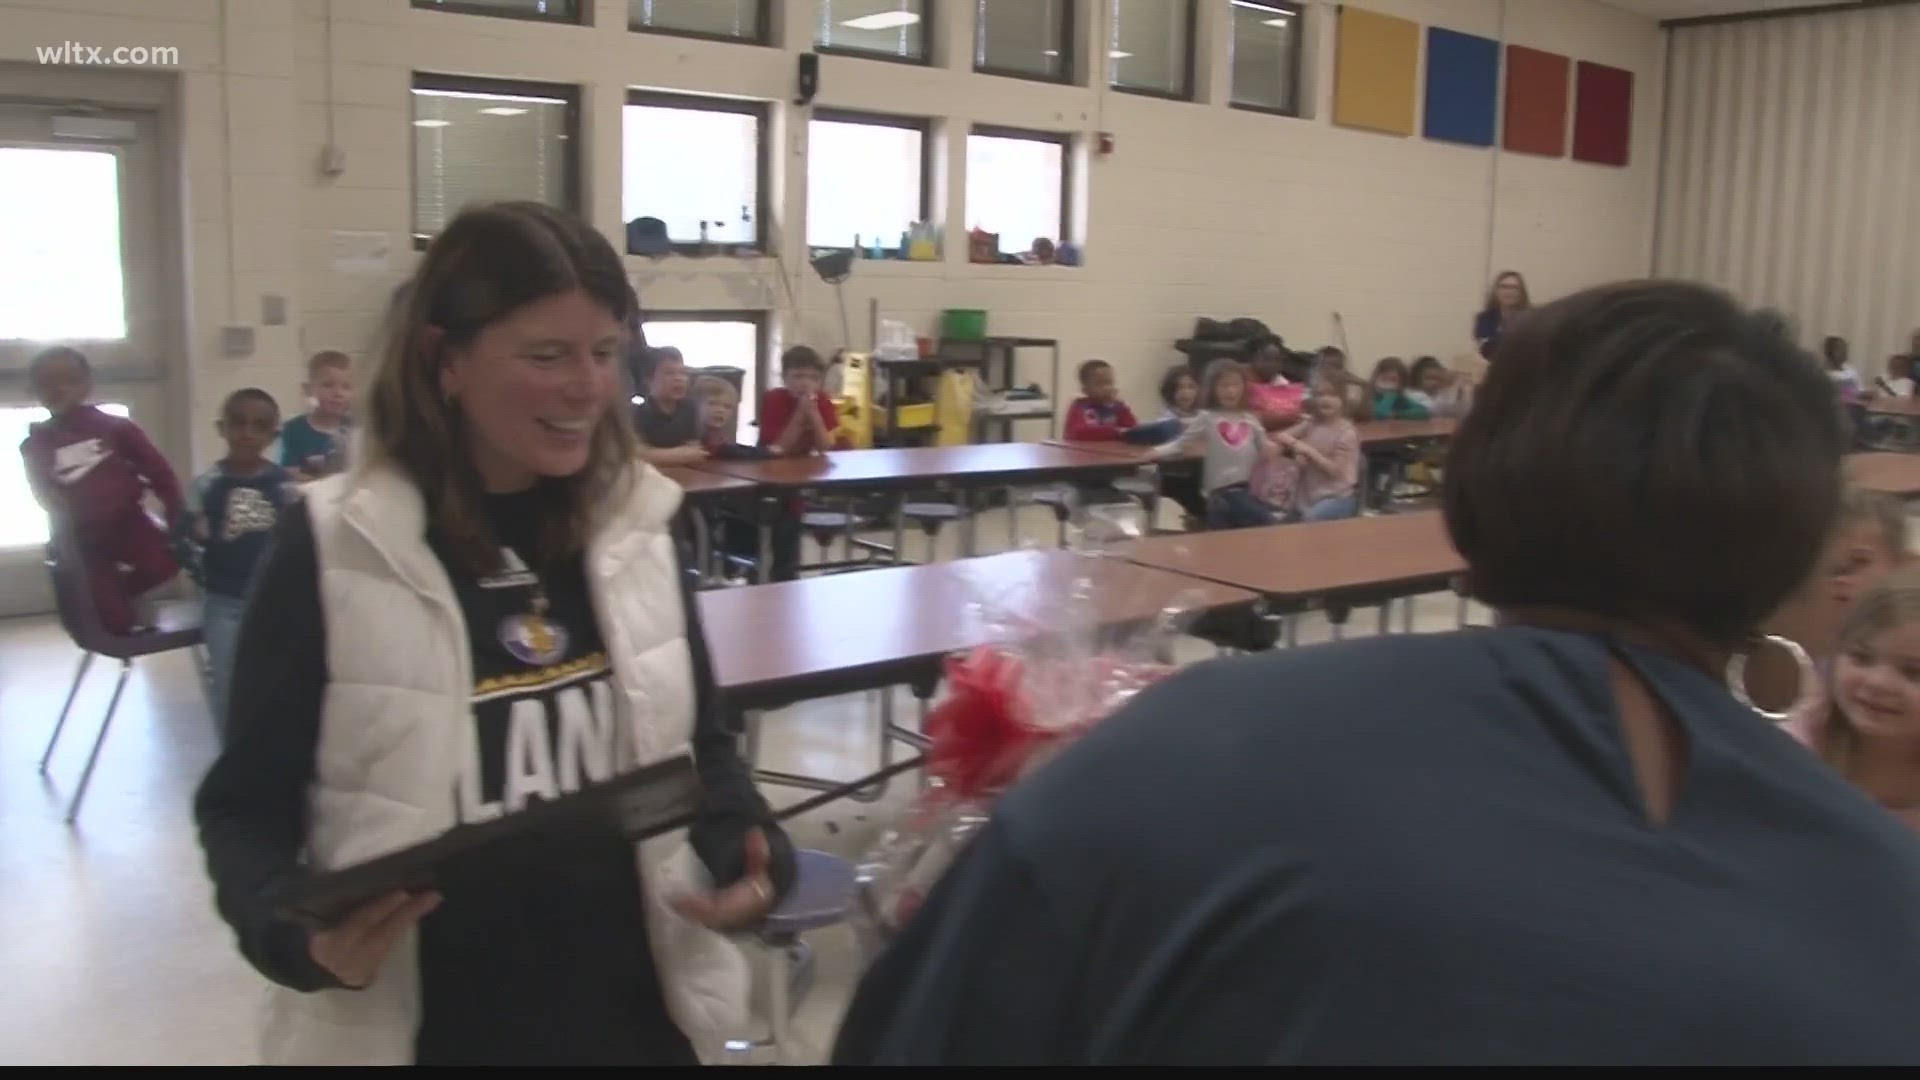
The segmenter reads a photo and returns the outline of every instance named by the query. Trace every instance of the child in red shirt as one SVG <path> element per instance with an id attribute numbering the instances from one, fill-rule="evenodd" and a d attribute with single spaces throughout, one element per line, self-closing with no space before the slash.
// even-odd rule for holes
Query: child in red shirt
<path id="1" fill-rule="evenodd" d="M 1125 432 L 1137 426 L 1136 418 L 1127 404 L 1118 398 L 1114 371 L 1107 361 L 1093 359 L 1082 364 L 1077 374 L 1083 394 L 1069 406 L 1065 428 L 1065 438 L 1077 441 L 1120 441 Z"/>
<path id="2" fill-rule="evenodd" d="M 834 432 L 838 426 L 837 411 L 824 391 L 826 364 L 815 350 L 801 344 L 787 350 L 781 357 L 782 386 L 769 391 L 762 397 L 758 421 L 760 431 L 759 444 L 781 456 L 804 456 L 847 447 L 845 437 L 835 439 Z"/>
<path id="3" fill-rule="evenodd" d="M 173 578 L 179 572 L 165 533 L 146 511 L 143 499 L 150 490 L 164 506 L 170 522 L 181 521 L 185 503 L 178 479 L 162 454 L 136 424 L 86 403 L 92 392 L 90 365 L 84 353 L 59 345 L 37 354 L 30 363 L 29 378 L 35 394 L 52 418 L 33 426 L 20 447 L 26 473 L 37 501 L 50 515 L 54 529 L 72 528 L 91 586 L 97 614 L 106 632 L 125 635 L 136 628 L 135 599 Z"/>

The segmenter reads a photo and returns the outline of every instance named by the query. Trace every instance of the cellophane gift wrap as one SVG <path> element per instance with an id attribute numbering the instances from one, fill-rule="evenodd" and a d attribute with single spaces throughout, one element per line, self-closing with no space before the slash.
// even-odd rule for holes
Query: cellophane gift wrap
<path id="1" fill-rule="evenodd" d="M 971 599 L 972 616 L 990 628 L 993 643 L 946 659 L 944 695 L 925 720 L 927 785 L 897 826 L 885 833 L 860 866 L 866 916 L 883 939 L 911 917 L 970 837 L 989 821 L 996 800 L 1019 780 L 1172 669 L 1173 645 L 1197 608 L 1197 598 L 1178 597 L 1146 619 L 1119 626 L 1105 623 L 1095 597 L 1095 565 L 1144 532 L 1145 512 L 1136 502 L 1089 506 L 1077 512 L 1071 552 L 1079 567 L 1059 595 L 980 595 Z"/>

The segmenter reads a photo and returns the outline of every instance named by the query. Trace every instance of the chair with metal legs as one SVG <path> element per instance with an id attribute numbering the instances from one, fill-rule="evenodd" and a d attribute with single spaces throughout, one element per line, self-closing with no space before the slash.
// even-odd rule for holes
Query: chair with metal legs
<path id="1" fill-rule="evenodd" d="M 64 820 L 70 825 L 76 820 L 103 745 L 136 659 L 183 648 L 191 650 L 204 690 L 206 669 L 198 648 L 203 642 L 200 606 L 192 601 L 176 601 L 159 604 L 154 629 L 126 635 L 108 633 L 101 624 L 86 571 L 70 531 L 56 528 L 47 559 L 62 628 L 82 653 L 77 671 L 38 768 L 45 776 L 75 699 L 96 654 L 121 662 L 115 687 L 88 756 Z"/>

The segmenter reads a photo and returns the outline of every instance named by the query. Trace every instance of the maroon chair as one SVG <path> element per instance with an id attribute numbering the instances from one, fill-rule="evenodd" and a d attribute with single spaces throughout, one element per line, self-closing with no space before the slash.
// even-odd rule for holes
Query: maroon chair
<path id="1" fill-rule="evenodd" d="M 99 755 L 128 678 L 136 659 L 179 649 L 191 649 L 204 686 L 204 661 L 198 649 L 203 640 L 200 605 L 193 601 L 172 601 L 159 604 L 156 628 L 129 635 L 107 633 L 99 619 L 87 574 L 70 530 L 55 527 L 46 562 L 51 577 L 60 621 L 65 632 L 83 653 L 70 690 L 38 768 L 44 776 L 78 692 L 96 654 L 121 661 L 116 685 L 65 817 L 69 825 L 76 820 Z"/>

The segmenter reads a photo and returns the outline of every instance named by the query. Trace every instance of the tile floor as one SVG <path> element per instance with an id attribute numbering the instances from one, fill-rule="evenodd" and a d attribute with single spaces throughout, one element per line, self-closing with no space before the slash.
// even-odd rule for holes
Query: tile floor
<path id="1" fill-rule="evenodd" d="M 45 780 L 35 769 L 77 663 L 77 654 L 51 618 L 0 621 L 0 808 L 0 969 L 0 1062 L 12 1065 L 252 1064 L 262 981 L 239 957 L 212 907 L 190 816 L 191 792 L 215 754 L 215 739 L 189 658 L 176 654 L 143 662 L 129 683 L 78 826 L 65 827 L 62 814 L 113 684 L 111 665 L 95 664 Z M 876 699 L 864 695 L 809 703 L 768 717 L 763 752 L 769 768 L 852 777 L 872 768 Z M 824 1053 L 863 959 L 850 929 L 832 928 L 809 935 L 818 957 L 814 989 L 799 1006 L 795 1028 L 804 1044 L 788 1049 L 788 1060 L 815 1061 Z M 907 777 L 877 804 L 841 803 L 796 820 L 793 831 L 798 843 L 857 858 L 915 791 Z M 1457 616 L 1454 599 L 1434 595 L 1417 603 L 1417 630 L 1451 629 Z M 1051 544 L 1054 530 L 1044 511 L 1028 509 L 1019 532 Z M 995 511 L 980 529 L 983 547 L 1005 543 L 1004 515 Z M 1325 639 L 1325 621 L 1309 615 L 1300 632 L 1303 644 Z M 1180 652 L 1183 660 L 1203 659 L 1211 649 L 1190 639 Z M 770 788 L 769 797 L 783 805 L 810 793 Z M 1354 619 L 1355 633 L 1372 633 L 1377 621 L 1363 612 Z M 901 694 L 901 716 L 910 715 L 911 697 Z"/>

